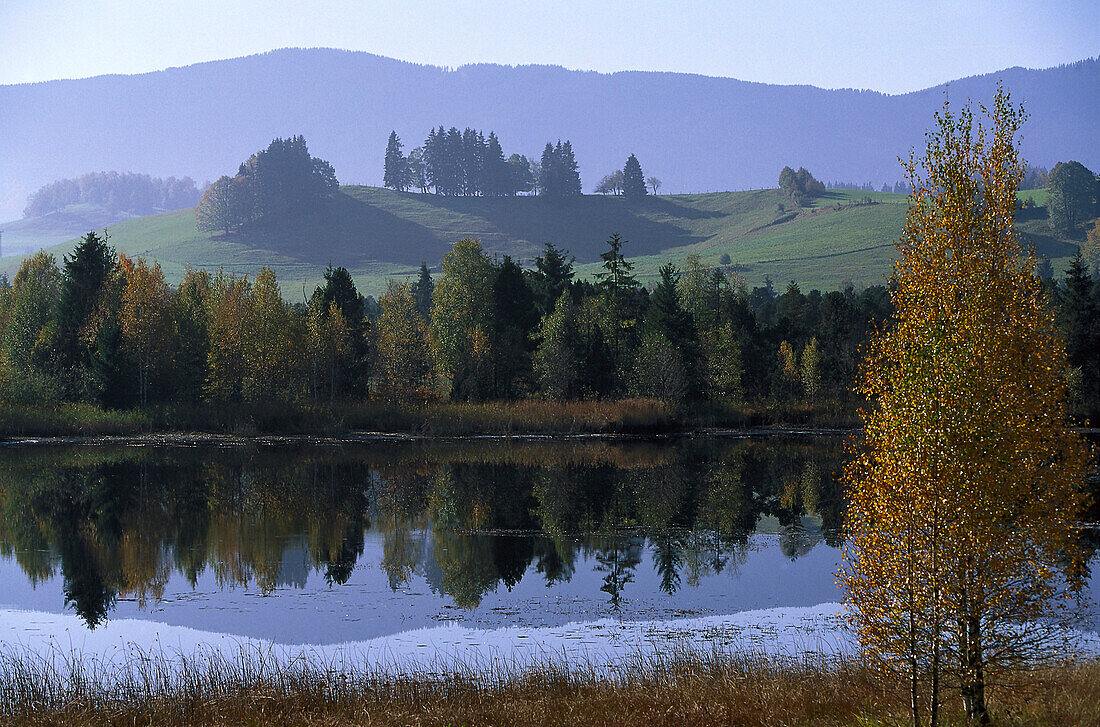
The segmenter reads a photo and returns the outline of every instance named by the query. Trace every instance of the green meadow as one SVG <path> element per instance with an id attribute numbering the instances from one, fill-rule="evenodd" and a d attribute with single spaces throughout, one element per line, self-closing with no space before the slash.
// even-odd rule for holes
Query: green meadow
<path id="1" fill-rule="evenodd" d="M 849 282 L 860 288 L 886 281 L 906 214 L 906 196 L 892 193 L 833 190 L 807 208 L 798 209 L 778 190 L 651 196 L 633 203 L 622 197 L 588 195 L 561 205 L 535 197 L 440 197 L 361 186 L 344 186 L 325 208 L 289 221 L 227 235 L 198 233 L 191 209 L 138 218 L 107 226 L 112 245 L 121 253 L 159 261 L 170 281 L 178 281 L 188 266 L 251 275 L 264 266 L 274 268 L 290 301 L 318 283 L 327 264 L 349 268 L 363 292 L 378 295 L 389 278 L 401 279 L 413 275 L 422 260 L 434 268 L 454 241 L 464 236 L 477 237 L 491 254 L 507 254 L 529 263 L 547 241 L 567 249 L 577 258 L 578 272 L 587 277 L 597 270 L 607 237 L 616 231 L 629 241 L 624 251 L 632 260 L 643 283 L 655 278 L 659 267 L 670 260 L 681 265 L 688 254 L 698 254 L 704 264 L 738 272 L 753 286 L 770 277 L 780 289 L 793 279 L 804 289 L 833 289 Z M 70 250 L 80 230 L 101 227 L 92 211 L 76 210 L 5 225 L 5 247 L 11 250 L 16 240 L 42 240 L 58 258 Z M 1077 249 L 1074 241 L 1051 235 L 1042 208 L 1022 212 L 1020 226 L 1038 251 L 1050 258 L 1055 271 L 1061 272 Z M 22 257 L 0 259 L 0 270 L 12 278 Z M 1021 193 L 1039 205 L 1046 201 L 1044 190 Z"/>

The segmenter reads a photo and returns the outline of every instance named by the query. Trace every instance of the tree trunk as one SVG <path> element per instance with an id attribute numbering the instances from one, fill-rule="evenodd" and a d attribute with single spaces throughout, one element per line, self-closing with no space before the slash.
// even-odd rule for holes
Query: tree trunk
<path id="1" fill-rule="evenodd" d="M 985 702 L 984 666 L 981 642 L 981 624 L 979 616 L 969 615 L 965 625 L 964 678 L 962 686 L 962 693 L 967 719 L 973 723 L 986 725 L 991 721 Z"/>

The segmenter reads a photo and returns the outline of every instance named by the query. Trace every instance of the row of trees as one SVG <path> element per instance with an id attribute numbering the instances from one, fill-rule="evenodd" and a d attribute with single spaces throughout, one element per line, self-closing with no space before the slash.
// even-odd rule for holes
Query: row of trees
<path id="1" fill-rule="evenodd" d="M 339 185 L 333 169 L 327 161 L 310 155 L 306 141 L 301 135 L 284 139 L 276 138 L 264 149 L 255 153 L 240 165 L 237 175 L 233 177 L 222 176 L 205 191 L 196 209 L 196 224 L 200 231 L 229 233 L 256 222 L 280 220 L 315 209 L 321 201 L 335 193 Z"/>
<path id="2" fill-rule="evenodd" d="M 749 290 L 738 276 L 706 267 L 693 255 L 682 271 L 666 264 L 651 291 L 639 284 L 624 253 L 625 241 L 613 234 L 593 281 L 575 280 L 572 257 L 550 244 L 527 271 L 508 257 L 492 260 L 475 240 L 460 240 L 445 257 L 437 280 L 424 265 L 416 282 L 391 283 L 379 301 L 361 297 L 346 269 L 331 267 L 307 303 L 287 305 L 273 272 L 265 269 L 254 279 L 192 270 L 172 289 L 157 265 L 113 255 L 103 238 L 92 232 L 58 268 L 53 258 L 43 252 L 25 261 L 11 287 L 0 283 L 0 370 L 3 398 L 27 403 L 62 399 L 122 407 L 154 402 L 343 401 L 374 397 L 394 401 L 511 399 L 530 396 L 560 399 L 644 396 L 679 402 L 711 400 L 732 404 L 780 405 L 832 401 L 845 406 L 868 329 L 891 314 L 886 288 L 803 293 L 794 282 L 779 294 L 770 283 Z M 1048 283 L 1071 353 L 1069 374 L 1082 414 L 1100 408 L 1100 289 L 1079 259 L 1064 284 Z"/>
<path id="3" fill-rule="evenodd" d="M 114 214 L 147 215 L 162 211 L 180 209 L 195 206 L 200 196 L 193 180 L 189 177 L 161 179 L 142 174 L 110 172 L 87 173 L 74 179 L 62 179 L 44 186 L 31 195 L 23 214 L 27 218 L 45 215 L 75 204 L 89 204 L 98 206 Z"/>

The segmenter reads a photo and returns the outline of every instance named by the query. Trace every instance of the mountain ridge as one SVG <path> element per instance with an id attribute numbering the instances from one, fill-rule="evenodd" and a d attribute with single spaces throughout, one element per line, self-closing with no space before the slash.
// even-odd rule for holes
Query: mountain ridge
<path id="1" fill-rule="evenodd" d="M 386 136 L 395 128 L 409 149 L 439 124 L 496 130 L 506 151 L 538 156 L 546 140 L 572 139 L 586 191 L 635 152 L 647 174 L 662 178 L 666 192 L 700 192 L 772 186 L 782 165 L 806 166 L 819 178 L 891 184 L 902 176 L 896 159 L 923 142 L 923 134 L 944 98 L 943 85 L 894 96 L 877 91 L 778 85 L 697 74 L 650 71 L 573 71 L 560 66 L 473 64 L 447 69 L 356 51 L 287 49 L 151 72 L 0 86 L 0 159 L 0 219 L 17 216 L 30 193 L 45 183 L 101 169 L 210 180 L 233 172 L 242 160 L 277 136 L 304 133 L 313 154 L 329 160 L 344 184 L 378 184 Z M 1026 159 L 1042 166 L 1073 157 L 1093 169 L 1100 165 L 1100 153 L 1093 139 L 1094 119 L 1100 117 L 1100 58 L 1041 70 L 1015 68 L 948 82 L 950 98 L 988 100 L 998 79 L 1033 113 L 1022 142 Z"/>

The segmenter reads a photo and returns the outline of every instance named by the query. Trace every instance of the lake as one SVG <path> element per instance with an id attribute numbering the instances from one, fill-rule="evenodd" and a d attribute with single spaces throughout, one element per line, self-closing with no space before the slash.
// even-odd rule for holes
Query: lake
<path id="1" fill-rule="evenodd" d="M 479 629 L 544 629 L 607 619 L 626 624 L 814 607 L 841 600 L 834 578 L 841 559 L 843 502 L 838 476 L 844 457 L 844 439 L 827 436 L 679 437 L 656 440 L 551 439 L 431 441 L 226 442 L 221 444 L 46 445 L 4 446 L 0 466 L 0 609 L 5 609 L 8 639 L 62 628 L 69 639 L 120 623 L 189 629 L 281 644 L 329 645 L 370 640 L 443 625 Z M 1084 596 L 1096 604 L 1096 586 L 1090 583 Z"/>

